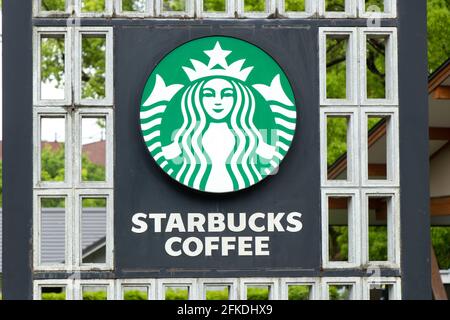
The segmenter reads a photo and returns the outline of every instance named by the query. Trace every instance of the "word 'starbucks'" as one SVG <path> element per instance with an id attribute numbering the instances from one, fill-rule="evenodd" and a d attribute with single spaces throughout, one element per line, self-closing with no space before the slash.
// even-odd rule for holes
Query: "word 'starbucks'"
<path id="1" fill-rule="evenodd" d="M 150 154 L 162 169 L 175 180 L 191 188 L 205 192 L 222 193 L 236 191 L 252 186 L 277 170 L 280 163 L 288 151 L 295 133 L 297 113 L 292 89 L 284 73 L 275 61 L 260 49 L 244 41 L 228 37 L 208 37 L 191 41 L 179 47 L 166 56 L 153 71 L 145 87 L 141 103 L 140 120 L 143 137 Z"/>

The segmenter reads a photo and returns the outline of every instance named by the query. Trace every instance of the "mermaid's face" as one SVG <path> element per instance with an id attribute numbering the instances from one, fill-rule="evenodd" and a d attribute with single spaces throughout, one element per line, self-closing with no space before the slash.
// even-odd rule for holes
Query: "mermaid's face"
<path id="1" fill-rule="evenodd" d="M 212 79 L 207 82 L 204 86 L 201 92 L 202 102 L 205 109 L 209 116 L 216 120 L 221 120 L 225 118 L 230 112 L 234 104 L 234 91 L 233 87 L 231 83 L 223 79 Z"/>

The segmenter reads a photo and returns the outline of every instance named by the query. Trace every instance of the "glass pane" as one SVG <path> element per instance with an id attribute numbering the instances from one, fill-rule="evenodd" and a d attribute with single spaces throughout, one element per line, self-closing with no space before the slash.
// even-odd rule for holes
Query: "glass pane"
<path id="1" fill-rule="evenodd" d="M 81 227 L 82 260 L 82 263 L 106 263 L 106 227 L 107 223 L 106 219 L 107 215 L 106 203 L 107 199 L 102 197 L 84 197 L 82 200 Z"/>
<path id="2" fill-rule="evenodd" d="M 123 288 L 123 299 L 126 300 L 148 300 L 149 296 L 148 291 L 148 287 L 144 286 L 127 286 Z"/>
<path id="3" fill-rule="evenodd" d="M 82 168 L 81 173 L 82 177 L 82 181 L 106 181 L 106 176 L 105 170 L 106 164 L 106 117 L 82 117 Z"/>
<path id="4" fill-rule="evenodd" d="M 244 11 L 247 12 L 266 12 L 266 0 L 244 0 Z"/>
<path id="5" fill-rule="evenodd" d="M 347 0 L 325 0 L 325 10 L 331 12 L 344 12 L 345 10 L 345 1 Z"/>
<path id="6" fill-rule="evenodd" d="M 431 237 L 433 246 L 437 260 L 440 270 L 446 270 L 450 269 L 450 226 L 436 226 L 431 228 Z"/>
<path id="7" fill-rule="evenodd" d="M 203 10 L 206 12 L 225 12 L 226 10 L 226 0 L 203 0 Z"/>
<path id="8" fill-rule="evenodd" d="M 141 13 L 146 11 L 146 0 L 122 0 L 122 11 L 125 12 L 141 12 Z"/>
<path id="9" fill-rule="evenodd" d="M 348 180 L 348 168 L 347 153 L 349 121 L 350 121 L 350 117 L 343 117 L 327 116 L 327 154 L 328 176 L 328 180 Z"/>
<path id="10" fill-rule="evenodd" d="M 41 135 L 41 153 L 40 157 L 41 161 L 41 174 L 40 172 L 41 181 L 52 182 L 60 182 L 65 180 L 65 143 L 66 121 L 64 117 L 42 117 L 40 121 L 41 129 L 40 127 Z"/>
<path id="11" fill-rule="evenodd" d="M 351 198 L 349 197 L 328 197 L 328 206 L 329 210 L 328 214 L 329 226 L 329 233 L 328 237 L 329 245 L 329 261 L 348 261 L 349 241 L 349 214 Z"/>
<path id="12" fill-rule="evenodd" d="M 289 285 L 288 288 L 288 300 L 310 300 L 311 298 L 312 287 L 309 285 Z"/>
<path id="13" fill-rule="evenodd" d="M 350 300 L 351 298 L 352 291 L 353 287 L 352 285 L 329 285 L 329 299 L 332 300 Z"/>
<path id="14" fill-rule="evenodd" d="M 390 298 L 390 294 L 392 289 L 392 285 L 382 284 L 371 284 L 370 287 L 370 300 L 391 300 Z"/>
<path id="15" fill-rule="evenodd" d="M 66 208 L 65 198 L 40 198 L 41 206 L 41 214 L 40 218 L 41 222 L 40 227 L 40 264 L 44 265 L 49 264 L 65 264 L 65 252 L 66 230 Z"/>
<path id="16" fill-rule="evenodd" d="M 96 1 L 88 0 L 81 0 L 81 10 L 83 13 L 90 12 L 94 12 L 96 13 L 100 12 L 104 12 L 106 7 L 105 6 L 106 0 L 94 0 Z"/>
<path id="17" fill-rule="evenodd" d="M 385 10 L 385 0 L 365 0 L 365 8 L 366 12 L 384 12 Z"/>
<path id="18" fill-rule="evenodd" d="M 247 286 L 247 300 L 269 300 L 270 298 L 270 294 L 271 286 L 269 285 L 251 285 Z"/>
<path id="19" fill-rule="evenodd" d="M 66 300 L 66 291 L 64 286 L 60 286 L 62 287 L 41 287 L 41 300 Z"/>
<path id="20" fill-rule="evenodd" d="M 386 53 L 386 49 L 388 38 L 384 36 L 370 36 L 370 34 L 367 38 L 367 58 L 366 62 L 367 70 L 366 74 L 367 78 L 367 99 L 386 99 L 386 62 L 385 57 Z"/>
<path id="21" fill-rule="evenodd" d="M 41 0 L 41 11 L 59 11 L 64 12 L 65 10 L 65 0 Z"/>
<path id="22" fill-rule="evenodd" d="M 171 286 L 165 288 L 165 300 L 189 300 L 189 287 L 187 286 Z"/>
<path id="23" fill-rule="evenodd" d="M 329 99 L 346 99 L 347 98 L 347 54 L 349 39 L 349 37 L 343 37 L 327 36 L 326 43 L 327 50 L 326 57 L 326 65 L 327 69 L 326 74 L 326 97 Z"/>
<path id="24" fill-rule="evenodd" d="M 301 12 L 306 10 L 305 4 L 306 0 L 285 0 L 285 11 L 288 12 Z"/>
<path id="25" fill-rule="evenodd" d="M 163 11 L 169 11 L 182 12 L 186 11 L 186 0 L 163 0 Z"/>
<path id="26" fill-rule="evenodd" d="M 41 99 L 46 100 L 64 100 L 65 96 L 65 39 L 64 35 L 42 35 L 41 40 L 41 78 L 40 91 Z"/>
<path id="27" fill-rule="evenodd" d="M 82 289 L 82 299 L 85 300 L 107 300 L 107 286 L 97 286 L 91 285 L 93 286 L 83 286 Z"/>
<path id="28" fill-rule="evenodd" d="M 369 197 L 369 261 L 388 261 L 388 214 L 390 198 L 376 197 Z"/>
<path id="29" fill-rule="evenodd" d="M 390 116 L 369 116 L 367 120 L 368 126 L 368 143 L 367 141 L 368 149 L 368 180 L 388 180 L 388 169 L 387 140 L 387 132 L 389 125 Z"/>
<path id="30" fill-rule="evenodd" d="M 93 36 L 89 35 L 82 35 L 82 72 L 81 76 L 82 86 L 82 99 L 101 99 L 105 98 L 106 60 L 106 36 L 98 35 Z"/>
<path id="31" fill-rule="evenodd" d="M 206 300 L 227 300 L 229 299 L 229 295 L 230 287 L 228 286 L 207 286 L 205 290 L 206 292 Z"/>

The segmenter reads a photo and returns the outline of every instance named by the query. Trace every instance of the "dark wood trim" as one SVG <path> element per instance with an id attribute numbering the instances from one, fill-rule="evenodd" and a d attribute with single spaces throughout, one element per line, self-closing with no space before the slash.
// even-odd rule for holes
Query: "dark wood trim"
<path id="1" fill-rule="evenodd" d="M 434 197 L 430 199 L 430 212 L 431 216 L 450 216 L 450 196 L 445 196 L 443 197 Z"/>
<path id="2" fill-rule="evenodd" d="M 432 79 L 429 81 L 428 86 L 428 91 L 430 94 L 438 87 L 449 77 L 450 77 L 450 64 L 449 64 L 438 74 Z"/>
<path id="3" fill-rule="evenodd" d="M 440 273 L 440 269 L 437 260 L 433 246 L 431 244 L 431 272 L 432 288 L 433 296 L 435 300 L 448 300 L 447 294 L 444 286 L 442 280 Z"/>
<path id="4" fill-rule="evenodd" d="M 432 95 L 433 99 L 442 100 L 449 100 L 450 98 L 450 86 L 441 86 L 443 85 L 439 86 L 434 90 L 433 89 Z"/>
<path id="5" fill-rule="evenodd" d="M 450 128 L 442 127 L 430 127 L 429 130 L 429 139 L 432 140 L 450 140 Z"/>

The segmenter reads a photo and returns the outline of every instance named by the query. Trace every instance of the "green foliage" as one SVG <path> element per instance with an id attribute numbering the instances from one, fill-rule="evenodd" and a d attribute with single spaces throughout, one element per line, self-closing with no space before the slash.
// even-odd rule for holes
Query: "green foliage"
<path id="1" fill-rule="evenodd" d="M 62 293 L 42 293 L 41 296 L 41 300 L 66 300 L 66 296 L 65 292 L 60 292 Z"/>
<path id="2" fill-rule="evenodd" d="M 331 117 L 327 119 L 327 163 L 329 167 L 336 162 L 339 158 L 347 152 L 347 138 L 348 122 L 347 118 Z"/>
<path id="3" fill-rule="evenodd" d="M 228 300 L 229 298 L 229 289 L 227 288 L 222 289 L 224 290 L 208 290 L 206 293 L 206 300 Z"/>
<path id="4" fill-rule="evenodd" d="M 97 37 L 93 38 L 89 37 L 83 37 L 82 42 L 82 59 L 83 63 L 82 68 L 82 97 L 86 99 L 100 99 L 105 97 L 105 87 L 106 53 L 106 38 L 102 37 Z"/>
<path id="5" fill-rule="evenodd" d="M 101 165 L 96 164 L 90 161 L 87 155 L 83 153 L 82 158 L 82 168 L 81 173 L 82 177 L 82 181 L 105 181 L 105 167 Z"/>
<path id="6" fill-rule="evenodd" d="M 326 7 L 326 11 L 344 11 L 345 9 L 345 0 L 325 0 Z"/>
<path id="7" fill-rule="evenodd" d="M 433 246 L 438 262 L 440 269 L 450 269 L 450 227 L 431 227 L 431 237 Z"/>
<path id="8" fill-rule="evenodd" d="M 87 291 L 83 292 L 83 300 L 107 300 L 107 292 L 105 291 Z"/>
<path id="9" fill-rule="evenodd" d="M 42 6 L 42 10 L 47 11 L 65 11 L 65 0 L 41 0 Z"/>
<path id="10" fill-rule="evenodd" d="M 149 293 L 138 290 L 128 290 L 124 292 L 124 300 L 148 300 L 148 294 Z"/>
<path id="11" fill-rule="evenodd" d="M 384 0 L 367 0 L 365 1 L 366 5 L 366 10 L 371 6 L 377 6 L 380 10 L 380 12 L 383 12 L 384 10 Z"/>
<path id="12" fill-rule="evenodd" d="M 186 9 L 186 4 L 185 0 L 164 0 L 163 3 L 163 10 L 166 11 L 185 11 Z"/>
<path id="13" fill-rule="evenodd" d="M 350 296 L 350 289 L 346 286 L 334 285 L 330 285 L 329 288 L 329 296 L 330 300 L 348 300 Z"/>
<path id="14" fill-rule="evenodd" d="M 244 0 L 244 10 L 248 12 L 264 12 L 265 10 L 265 0 Z"/>
<path id="15" fill-rule="evenodd" d="M 105 11 L 105 4 L 106 0 L 82 0 L 82 12 L 101 12 Z"/>
<path id="16" fill-rule="evenodd" d="M 450 0 L 427 0 L 428 17 L 427 21 L 428 29 L 428 50 L 429 72 L 431 73 L 450 57 Z"/>
<path id="17" fill-rule="evenodd" d="M 65 146 L 62 142 L 58 148 L 54 148 L 50 145 L 44 144 L 41 151 L 41 181 L 51 181 L 55 182 L 60 181 L 64 181 L 65 177 Z"/>
<path id="18" fill-rule="evenodd" d="M 55 84 L 56 88 L 62 88 L 64 84 L 65 56 L 65 42 L 64 38 L 60 37 L 58 38 L 43 38 L 41 41 L 41 70 L 42 78 L 43 82 Z"/>
<path id="19" fill-rule="evenodd" d="M 292 285 L 288 287 L 288 300 L 309 300 L 310 296 L 310 288 L 309 286 L 301 285 Z"/>
<path id="20" fill-rule="evenodd" d="M 211 12 L 224 12 L 226 7 L 226 0 L 204 0 L 203 3 L 203 5 L 204 11 Z"/>
<path id="21" fill-rule="evenodd" d="M 189 291 L 188 289 L 176 288 L 167 288 L 165 292 L 165 300 L 188 300 L 189 298 Z"/>
<path id="22" fill-rule="evenodd" d="M 288 12 L 292 12 L 305 11 L 305 0 L 285 0 L 285 11 Z"/>
<path id="23" fill-rule="evenodd" d="M 330 258 L 329 256 L 330 261 L 348 261 L 348 226 L 329 226 L 329 252 Z"/>
<path id="24" fill-rule="evenodd" d="M 387 226 L 369 226 L 369 261 L 388 261 L 388 249 L 387 247 L 388 241 Z"/>
<path id="25" fill-rule="evenodd" d="M 122 3 L 122 11 L 127 12 L 143 12 L 145 8 L 145 0 L 123 0 Z"/>
<path id="26" fill-rule="evenodd" d="M 270 295 L 268 294 L 270 293 L 268 288 L 258 287 L 248 287 L 247 290 L 247 300 L 260 300 L 264 301 L 265 300 L 269 300 Z"/>

